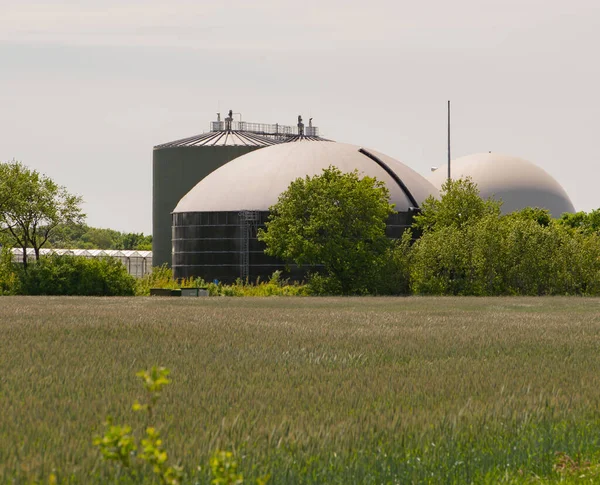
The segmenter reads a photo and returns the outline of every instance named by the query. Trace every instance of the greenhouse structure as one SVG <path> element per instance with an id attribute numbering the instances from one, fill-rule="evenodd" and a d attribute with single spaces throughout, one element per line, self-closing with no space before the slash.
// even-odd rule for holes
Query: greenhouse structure
<path id="1" fill-rule="evenodd" d="M 126 267 L 130 275 L 138 278 L 152 272 L 152 251 L 122 250 L 79 249 L 53 249 L 41 248 L 39 254 L 45 256 L 54 254 L 59 255 L 69 255 L 90 258 L 112 258 L 120 260 Z M 23 251 L 19 248 L 12 248 L 13 262 L 19 263 L 23 263 Z M 27 248 L 27 256 L 30 261 L 35 259 L 35 252 L 33 248 Z"/>

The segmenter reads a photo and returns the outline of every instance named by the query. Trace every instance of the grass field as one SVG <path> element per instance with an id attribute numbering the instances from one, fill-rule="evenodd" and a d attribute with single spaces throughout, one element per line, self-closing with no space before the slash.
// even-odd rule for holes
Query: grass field
<path id="1" fill-rule="evenodd" d="M 354 484 L 553 482 L 562 478 L 553 468 L 559 451 L 573 457 L 574 482 L 593 483 L 596 470 L 600 448 L 600 300 L 577 298 L 218 298 L 127 299 L 3 297 L 0 306 L 0 481 L 23 483 L 45 480 L 54 469 L 59 479 L 73 483 L 117 483 L 113 467 L 102 462 L 91 442 L 108 413 L 117 421 L 140 427 L 140 417 L 131 412 L 131 403 L 143 395 L 134 372 L 158 364 L 171 368 L 172 383 L 162 397 L 155 419 L 164 434 L 167 451 L 185 467 L 190 483 L 209 483 L 208 458 L 217 447 L 235 450 L 246 479 L 270 473 L 272 484 Z"/>

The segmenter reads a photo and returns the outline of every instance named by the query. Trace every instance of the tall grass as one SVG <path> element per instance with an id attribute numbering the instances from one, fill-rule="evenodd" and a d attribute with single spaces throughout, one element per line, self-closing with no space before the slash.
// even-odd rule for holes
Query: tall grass
<path id="1" fill-rule="evenodd" d="M 234 284 L 209 283 L 201 278 L 186 278 L 178 280 L 173 277 L 172 270 L 165 266 L 153 268 L 153 272 L 136 281 L 136 296 L 149 296 L 152 288 L 176 289 L 181 288 L 206 288 L 211 296 L 249 296 L 253 297 L 274 296 L 305 296 L 309 294 L 309 289 L 305 284 L 291 283 L 287 280 L 280 278 L 281 272 L 276 270 L 268 281 L 263 281 L 259 279 L 255 282 L 244 281 L 239 278 Z"/>
<path id="2" fill-rule="evenodd" d="M 118 422 L 136 423 L 129 406 L 141 396 L 134 372 L 157 363 L 171 368 L 172 383 L 163 395 L 155 416 L 170 456 L 181 460 L 190 483 L 209 484 L 208 457 L 218 448 L 234 449 L 245 478 L 271 473 L 272 484 L 489 483 L 553 482 L 562 479 L 555 467 L 558 452 L 595 461 L 600 447 L 600 301 L 580 298 L 456 298 L 281 298 L 277 299 L 173 298 L 51 298 L 3 297 L 0 304 L 0 481 L 25 483 L 48 476 L 52 470 L 69 483 L 116 483 L 113 469 L 101 462 L 90 442 L 108 413 Z M 151 484 L 151 472 L 140 478 Z M 124 476 L 117 483 L 129 483 Z"/>
<path id="3" fill-rule="evenodd" d="M 176 289 L 184 287 L 196 287 L 205 286 L 206 283 L 200 278 L 191 278 L 179 280 L 174 279 L 172 270 L 165 265 L 158 267 L 154 267 L 151 272 L 136 280 L 136 285 L 135 292 L 136 296 L 150 296 L 150 290 L 154 288 L 171 289 Z"/>

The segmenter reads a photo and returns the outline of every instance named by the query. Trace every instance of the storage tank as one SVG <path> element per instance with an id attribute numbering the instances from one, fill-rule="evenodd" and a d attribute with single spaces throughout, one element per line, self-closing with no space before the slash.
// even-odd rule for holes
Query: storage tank
<path id="1" fill-rule="evenodd" d="M 176 278 L 201 276 L 206 280 L 232 281 L 239 277 L 252 280 L 268 278 L 275 270 L 283 270 L 285 276 L 294 279 L 303 279 L 305 269 L 292 267 L 288 273 L 283 262 L 264 254 L 264 244 L 257 240 L 256 232 L 267 220 L 270 206 L 276 203 L 280 193 L 286 190 L 293 180 L 319 174 L 332 164 L 344 172 L 351 172 L 357 169 L 361 175 L 368 175 L 384 182 L 390 191 L 390 201 L 395 204 L 397 212 L 388 221 L 387 233 L 390 237 L 399 238 L 404 230 L 410 226 L 414 212 L 426 197 L 439 194 L 434 186 L 407 166 L 379 152 L 354 145 L 324 141 L 280 144 L 244 155 L 222 166 L 197 184 L 177 205 L 173 214 L 173 270 Z"/>
<path id="2" fill-rule="evenodd" d="M 233 123 L 231 115 L 225 120 L 211 123 L 211 132 L 155 146 L 153 152 L 153 214 L 152 245 L 154 266 L 171 265 L 171 253 L 172 249 L 171 238 L 171 213 L 181 198 L 201 180 L 213 171 L 235 158 L 258 149 L 279 143 L 283 138 L 263 136 L 241 128 L 238 122 Z"/>
<path id="3" fill-rule="evenodd" d="M 549 210 L 553 217 L 558 218 L 564 213 L 571 213 L 576 211 L 565 190 L 553 177 L 540 167 L 522 158 L 490 152 L 491 153 L 480 153 L 458 158 L 451 161 L 451 175 L 453 179 L 469 177 L 477 184 L 481 197 L 485 199 L 491 197 L 502 200 L 502 212 L 507 213 L 522 209 L 526 207 L 537 207 Z M 447 179 L 447 164 L 435 170 L 429 177 L 429 181 L 439 189 Z"/>

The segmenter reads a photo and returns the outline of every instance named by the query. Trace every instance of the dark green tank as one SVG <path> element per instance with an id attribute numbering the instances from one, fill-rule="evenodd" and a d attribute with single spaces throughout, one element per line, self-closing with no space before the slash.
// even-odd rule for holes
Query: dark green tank
<path id="1" fill-rule="evenodd" d="M 260 148 L 279 143 L 278 139 L 263 137 L 251 132 L 224 129 L 156 146 L 153 151 L 153 225 L 152 234 L 153 266 L 171 265 L 172 237 L 172 212 L 182 197 L 201 180 L 212 172 L 233 159 Z"/>

